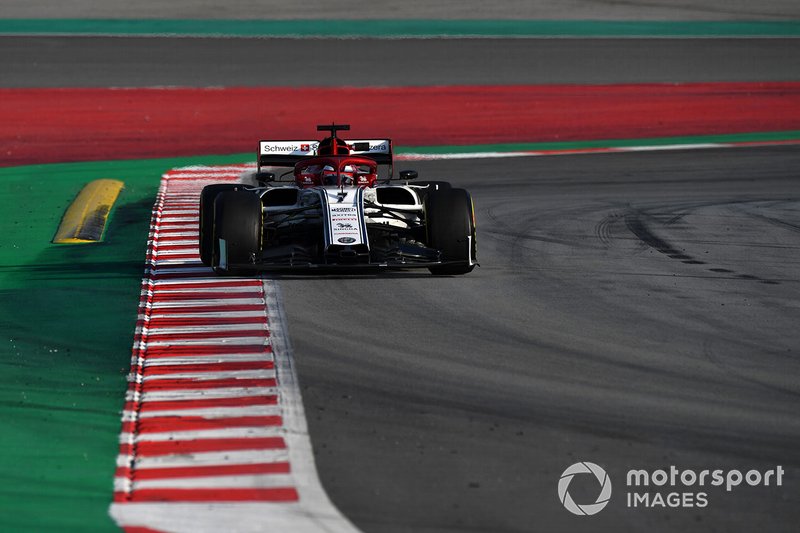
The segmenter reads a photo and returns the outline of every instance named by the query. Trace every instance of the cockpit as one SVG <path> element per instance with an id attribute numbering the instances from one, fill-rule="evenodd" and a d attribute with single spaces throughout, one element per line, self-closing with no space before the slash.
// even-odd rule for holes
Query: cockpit
<path id="1" fill-rule="evenodd" d="M 294 174 L 296 184 L 301 187 L 329 186 L 348 187 L 346 186 L 367 187 L 374 186 L 377 176 L 377 163 L 369 158 L 344 156 L 331 156 L 327 157 L 317 157 L 302 161 L 295 165 Z"/>

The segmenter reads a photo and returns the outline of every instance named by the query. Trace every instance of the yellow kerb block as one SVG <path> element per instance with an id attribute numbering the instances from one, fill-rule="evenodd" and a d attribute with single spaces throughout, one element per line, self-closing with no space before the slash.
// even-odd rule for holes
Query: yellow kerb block
<path id="1" fill-rule="evenodd" d="M 52 242 L 56 244 L 76 244 L 97 242 L 101 240 L 110 211 L 124 185 L 122 181 L 110 179 L 99 179 L 91 182 L 84 187 L 67 209 L 56 234 Z"/>

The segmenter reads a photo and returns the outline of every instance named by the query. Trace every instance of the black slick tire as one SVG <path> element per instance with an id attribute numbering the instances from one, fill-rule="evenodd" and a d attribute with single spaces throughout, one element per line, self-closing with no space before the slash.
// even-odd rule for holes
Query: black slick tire
<path id="1" fill-rule="evenodd" d="M 434 190 L 427 195 L 425 207 L 426 215 L 427 243 L 429 247 L 440 250 L 442 262 L 447 264 L 433 266 L 428 269 L 435 275 L 462 275 L 470 272 L 474 269 L 476 256 L 476 237 L 473 202 L 469 193 L 465 189 L 455 188 L 448 188 L 441 190 Z"/>
<path id="2" fill-rule="evenodd" d="M 201 193 L 199 207 L 199 227 L 198 242 L 201 261 L 207 266 L 211 266 L 213 250 L 214 201 L 217 195 L 224 191 L 229 191 L 242 186 L 234 184 L 215 184 L 204 187 Z"/>
<path id="3" fill-rule="evenodd" d="M 214 212 L 212 254 L 212 266 L 218 273 L 230 273 L 247 269 L 246 265 L 253 264 L 252 259 L 260 254 L 262 229 L 262 207 L 260 198 L 257 194 L 246 191 L 223 191 L 217 195 L 214 201 Z M 225 257 L 221 257 L 220 239 L 225 240 Z"/>

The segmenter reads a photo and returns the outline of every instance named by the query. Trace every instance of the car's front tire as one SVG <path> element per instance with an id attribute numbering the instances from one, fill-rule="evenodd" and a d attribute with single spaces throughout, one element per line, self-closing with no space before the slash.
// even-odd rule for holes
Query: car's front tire
<path id="1" fill-rule="evenodd" d="M 218 194 L 214 201 L 214 211 L 212 257 L 211 265 L 217 271 L 223 273 L 230 273 L 237 267 L 241 269 L 250 264 L 256 259 L 261 250 L 261 240 L 263 220 L 261 200 L 255 193 L 240 190 L 238 191 L 225 191 Z M 220 240 L 224 240 L 224 249 L 222 249 Z"/>
<path id="2" fill-rule="evenodd" d="M 442 262 L 447 264 L 433 266 L 428 269 L 435 275 L 462 275 L 472 271 L 476 263 L 476 236 L 474 210 L 472 199 L 468 191 L 458 188 L 446 188 L 429 192 L 425 202 L 428 246 L 440 250 Z"/>
<path id="3" fill-rule="evenodd" d="M 211 266 L 213 250 L 214 199 L 222 192 L 233 190 L 242 185 L 230 184 L 212 184 L 204 187 L 201 192 L 199 207 L 199 229 L 198 242 L 201 261 L 207 266 Z"/>

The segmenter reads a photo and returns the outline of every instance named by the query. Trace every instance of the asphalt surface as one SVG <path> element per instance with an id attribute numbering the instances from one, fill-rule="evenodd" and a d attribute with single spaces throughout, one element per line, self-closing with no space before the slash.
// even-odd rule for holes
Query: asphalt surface
<path id="1" fill-rule="evenodd" d="M 365 532 L 436 531 L 795 531 L 800 515 L 799 321 L 800 153 L 796 147 L 414 163 L 424 179 L 448 179 L 473 192 L 477 208 L 480 269 L 464 277 L 438 278 L 416 273 L 337 278 L 285 277 L 280 280 L 320 477 L 332 500 Z M 781 40 L 646 41 L 374 42 L 113 39 L 0 39 L 3 86 L 105 86 L 282 84 L 349 85 L 673 81 L 797 79 L 797 46 Z M 707 488 L 709 506 L 701 509 L 626 509 L 624 474 L 632 468 L 667 468 L 671 465 L 696 469 L 787 469 L 783 487 Z M 592 461 L 606 468 L 615 488 L 609 506 L 595 517 L 573 517 L 558 503 L 557 484 L 563 469 L 578 461 Z M 353 46 L 349 58 L 336 65 L 316 63 L 317 51 Z M 593 501 L 598 486 L 576 480 L 569 489 L 577 501 Z M 281 56 L 291 46 L 302 46 L 303 68 L 315 75 L 304 82 L 293 59 Z M 263 69 L 253 68 L 255 57 L 266 57 Z"/>
<path id="2" fill-rule="evenodd" d="M 0 72 L 4 72 L 1 87 L 117 87 L 178 86 L 354 86 L 477 85 L 561 83 L 628 83 L 718 81 L 783 81 L 800 79 L 800 48 L 796 39 L 586 39 L 439 40 L 421 39 L 397 40 L 338 40 L 169 38 L 0 37 Z"/>
<path id="3" fill-rule="evenodd" d="M 438 278 L 415 274 L 356 278 L 294 278 L 281 280 L 320 477 L 336 505 L 365 531 L 745 531 L 763 527 L 770 531 L 795 531 L 799 519 L 800 359 L 800 307 L 800 152 L 795 147 L 421 163 L 415 165 L 426 179 L 448 179 L 472 191 L 477 208 L 480 267 L 466 277 Z M 709 506 L 702 509 L 626 509 L 625 480 L 627 470 L 670 468 L 766 470 L 781 465 L 791 473 L 781 488 L 708 489 Z M 571 516 L 560 506 L 555 488 L 562 470 L 578 461 L 592 461 L 605 467 L 616 489 L 608 508 L 592 518 Z M 584 503 L 593 502 L 599 488 L 586 485 Z"/>

